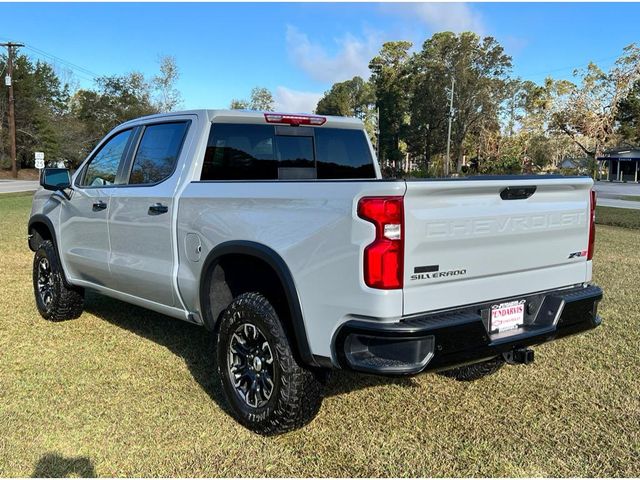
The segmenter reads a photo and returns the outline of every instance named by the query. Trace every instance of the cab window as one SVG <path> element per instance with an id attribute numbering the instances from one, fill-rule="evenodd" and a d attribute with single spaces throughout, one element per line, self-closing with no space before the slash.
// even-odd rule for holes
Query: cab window
<path id="1" fill-rule="evenodd" d="M 188 122 L 174 122 L 169 123 L 150 125 L 145 128 L 134 159 L 129 180 L 129 184 L 141 185 L 146 184 L 155 184 L 163 181 L 173 173 L 187 129 Z"/>
<path id="2" fill-rule="evenodd" d="M 81 186 L 96 187 L 112 185 L 115 183 L 117 174 L 125 153 L 132 134 L 132 130 L 127 130 L 117 134 L 104 144 L 88 164 L 79 184 Z"/>

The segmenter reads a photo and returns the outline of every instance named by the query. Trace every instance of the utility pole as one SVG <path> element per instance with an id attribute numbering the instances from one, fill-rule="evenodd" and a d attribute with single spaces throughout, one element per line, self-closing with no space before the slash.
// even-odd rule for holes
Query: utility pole
<path id="1" fill-rule="evenodd" d="M 446 155 L 446 159 L 444 169 L 444 176 L 447 177 L 449 176 L 450 154 L 450 146 L 452 125 L 453 113 L 453 102 L 454 94 L 455 78 L 452 74 L 451 84 L 450 101 L 450 105 L 448 127 L 447 142 Z"/>
<path id="2" fill-rule="evenodd" d="M 13 60 L 14 48 L 25 46 L 22 44 L 9 42 L 0 44 L 2 46 L 7 47 L 8 52 L 7 67 L 7 74 L 5 78 L 5 85 L 8 86 L 8 124 L 9 132 L 10 156 L 12 168 L 12 176 L 16 179 L 18 173 L 17 169 L 16 148 L 16 138 L 15 115 L 14 103 L 13 84 Z"/>
<path id="3" fill-rule="evenodd" d="M 376 112 L 376 153 L 378 162 L 380 162 L 380 111 L 379 107 L 377 107 Z"/>

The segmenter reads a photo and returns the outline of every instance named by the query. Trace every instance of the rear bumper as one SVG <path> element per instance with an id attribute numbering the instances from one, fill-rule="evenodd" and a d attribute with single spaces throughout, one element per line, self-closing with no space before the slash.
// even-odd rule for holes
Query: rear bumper
<path id="1" fill-rule="evenodd" d="M 440 370 L 492 358 L 517 349 L 547 342 L 594 328 L 601 324 L 601 320 L 597 313 L 597 306 L 603 295 L 602 289 L 595 285 L 554 290 L 515 298 L 500 299 L 447 312 L 412 316 L 395 323 L 381 323 L 370 321 L 351 320 L 342 325 L 334 337 L 333 348 L 341 367 L 371 373 L 390 375 L 410 375 L 425 371 Z M 488 330 L 489 316 L 491 305 L 525 298 L 527 307 L 523 326 L 515 330 L 491 335 Z"/>

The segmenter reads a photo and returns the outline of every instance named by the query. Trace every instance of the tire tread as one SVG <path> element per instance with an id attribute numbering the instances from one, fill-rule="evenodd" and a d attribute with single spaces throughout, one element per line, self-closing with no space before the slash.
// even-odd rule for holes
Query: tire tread
<path id="1" fill-rule="evenodd" d="M 36 298 L 36 305 L 41 316 L 47 320 L 55 322 L 74 319 L 78 318 L 83 313 L 84 303 L 84 290 L 67 284 L 56 249 L 51 240 L 44 240 L 40 244 L 34 257 L 33 268 L 33 274 L 34 294 Z M 46 309 L 39 300 L 37 289 L 37 272 L 39 260 L 45 256 L 49 261 L 54 279 L 54 288 L 55 294 L 50 308 Z"/>
<path id="2" fill-rule="evenodd" d="M 300 428 L 307 424 L 315 417 L 319 410 L 322 402 L 324 387 L 316 373 L 299 365 L 295 358 L 288 341 L 285 329 L 274 308 L 267 298 L 256 292 L 240 294 L 230 305 L 224 313 L 221 322 L 220 330 L 230 327 L 239 311 L 248 310 L 258 315 L 271 335 L 276 339 L 274 347 L 277 351 L 276 355 L 280 362 L 281 374 L 281 382 L 276 406 L 266 418 L 258 421 L 253 420 L 233 405 L 235 398 L 227 399 L 231 403 L 238 420 L 246 427 L 258 433 L 265 435 L 273 435 L 283 433 Z M 226 379 L 223 361 L 225 353 L 219 351 L 217 356 L 218 360 L 218 372 L 224 383 Z M 218 337 L 217 343 L 219 347 L 223 344 Z"/>

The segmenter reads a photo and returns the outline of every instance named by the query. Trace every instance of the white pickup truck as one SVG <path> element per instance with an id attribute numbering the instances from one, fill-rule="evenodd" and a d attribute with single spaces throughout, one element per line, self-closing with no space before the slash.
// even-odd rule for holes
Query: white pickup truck
<path id="1" fill-rule="evenodd" d="M 186 321 L 199 324 L 216 333 L 217 366 L 225 395 L 239 422 L 256 431 L 269 435 L 300 427 L 312 419 L 320 407 L 326 370 L 338 368 L 385 375 L 406 375 L 441 370 L 458 379 L 471 380 L 495 371 L 504 363 L 531 363 L 534 354 L 528 347 L 599 326 L 596 310 L 602 289 L 591 284 L 595 197 L 589 177 L 518 176 L 412 180 L 384 180 L 361 121 L 346 118 L 214 110 L 202 110 L 143 117 L 118 126 L 98 145 L 72 177 L 66 169 L 46 169 L 35 197 L 28 227 L 30 248 L 35 252 L 33 282 L 37 307 L 44 318 L 56 321 L 80 316 L 85 288 Z"/>

